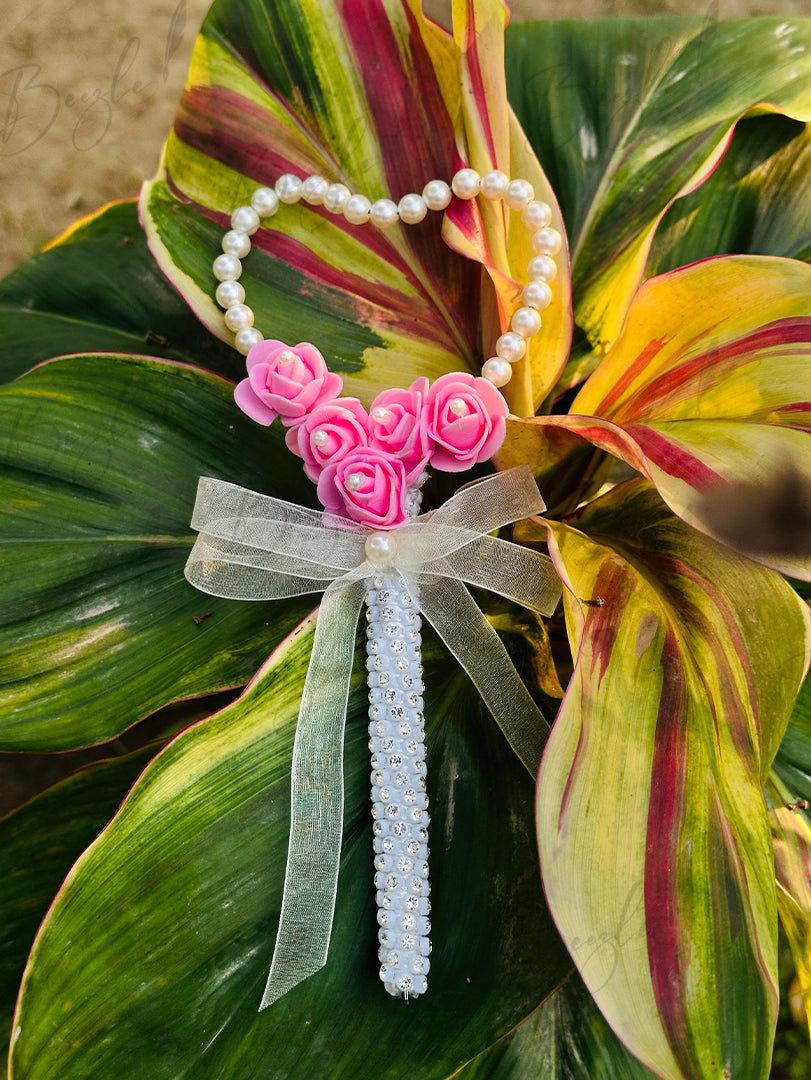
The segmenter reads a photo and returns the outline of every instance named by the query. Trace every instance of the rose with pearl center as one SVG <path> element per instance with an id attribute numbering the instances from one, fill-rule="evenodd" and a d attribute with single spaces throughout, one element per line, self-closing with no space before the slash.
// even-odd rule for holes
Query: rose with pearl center
<path id="1" fill-rule="evenodd" d="M 277 340 L 266 340 L 253 347 L 246 361 L 248 377 L 237 385 L 234 395 L 238 406 L 258 423 L 268 426 L 279 416 L 287 427 L 301 422 L 320 402 L 338 397 L 343 385 L 341 377 L 329 371 L 321 353 L 310 343 L 302 343 L 292 348 Z"/>
<path id="2" fill-rule="evenodd" d="M 434 444 L 427 433 L 427 416 L 424 406 L 425 399 L 429 386 L 429 379 L 420 376 L 408 389 L 392 389 L 384 391 L 376 397 L 370 410 L 369 429 L 369 445 L 381 450 L 402 462 L 406 471 L 406 480 L 409 485 L 416 483 L 424 471 L 434 449 Z"/>
<path id="3" fill-rule="evenodd" d="M 372 447 L 360 447 L 351 451 L 337 461 L 326 466 L 318 479 L 318 496 L 327 511 L 349 518 L 357 523 L 379 529 L 392 529 L 408 521 L 407 501 L 408 489 L 404 466 L 400 461 Z"/>
<path id="4" fill-rule="evenodd" d="M 460 471 L 490 459 L 503 443 L 508 409 L 505 400 L 489 380 L 475 377 L 467 373 L 452 373 L 441 377 L 430 386 L 425 399 L 428 437 L 436 444 L 430 462 L 443 471 Z"/>
<path id="5" fill-rule="evenodd" d="M 303 459 L 305 472 L 312 481 L 317 483 L 321 472 L 327 466 L 337 461 L 353 450 L 367 445 L 369 417 L 359 400 L 355 398 L 340 398 L 319 405 L 308 414 L 302 422 L 288 431 L 285 440 L 288 447 L 292 452 Z"/>

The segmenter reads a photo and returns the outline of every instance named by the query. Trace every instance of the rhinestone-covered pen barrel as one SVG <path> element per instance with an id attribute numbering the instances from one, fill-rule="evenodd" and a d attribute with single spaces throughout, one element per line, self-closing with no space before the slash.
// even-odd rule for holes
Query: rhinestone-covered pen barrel
<path id="1" fill-rule="evenodd" d="M 420 623 L 417 601 L 399 572 L 385 572 L 373 578 L 367 594 L 367 664 L 368 672 L 373 825 L 380 950 L 380 976 L 387 991 L 394 996 L 415 997 L 426 991 L 430 946 L 427 809 Z"/>

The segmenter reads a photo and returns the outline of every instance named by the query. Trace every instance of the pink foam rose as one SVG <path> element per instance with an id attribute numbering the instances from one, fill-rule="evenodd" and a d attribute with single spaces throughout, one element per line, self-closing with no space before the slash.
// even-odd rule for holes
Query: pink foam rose
<path id="1" fill-rule="evenodd" d="M 488 380 L 465 373 L 449 373 L 436 380 L 427 392 L 425 403 L 428 435 L 437 445 L 430 462 L 438 469 L 445 471 L 462 471 L 491 458 L 502 445 L 506 432 L 507 403 L 500 393 Z"/>
<path id="2" fill-rule="evenodd" d="M 404 503 L 407 490 L 405 471 L 402 462 L 377 449 L 366 447 L 353 450 L 337 461 L 325 467 L 318 481 L 317 496 L 328 511 L 348 517 L 358 523 L 378 529 L 391 529 L 408 521 Z"/>
<path id="3" fill-rule="evenodd" d="M 234 395 L 236 403 L 250 418 L 267 427 L 279 416 L 287 427 L 300 423 L 311 409 L 320 402 L 337 397 L 342 387 L 341 377 L 329 372 L 322 355 L 313 345 L 304 342 L 292 347 L 278 340 L 264 340 L 251 348 L 246 360 L 248 377 L 237 385 Z"/>
<path id="4" fill-rule="evenodd" d="M 322 471 L 327 465 L 335 463 L 351 451 L 359 447 L 365 447 L 368 441 L 367 434 L 368 416 L 360 401 L 354 398 L 341 398 L 336 400 L 324 402 L 308 413 L 304 420 L 286 433 L 286 442 L 289 449 L 304 459 L 304 470 L 310 479 L 317 482 Z"/>
<path id="5" fill-rule="evenodd" d="M 419 377 L 407 390 L 399 389 L 387 390 L 378 395 L 372 404 L 369 415 L 369 445 L 382 450 L 391 456 L 402 461 L 406 472 L 407 484 L 415 483 L 423 471 L 435 446 L 428 434 L 427 425 L 428 417 L 424 407 L 425 398 L 429 383 L 427 377 Z"/>

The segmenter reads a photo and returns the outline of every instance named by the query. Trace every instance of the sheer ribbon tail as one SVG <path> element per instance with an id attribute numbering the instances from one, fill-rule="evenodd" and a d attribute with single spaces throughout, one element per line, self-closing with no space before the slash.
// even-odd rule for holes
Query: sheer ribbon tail
<path id="1" fill-rule="evenodd" d="M 536 776 L 549 725 L 528 692 L 497 633 L 461 582 L 450 578 L 440 578 L 421 584 L 420 605 L 423 613 L 469 676 L 513 749 L 532 776 Z"/>
<path id="2" fill-rule="evenodd" d="M 315 973 L 326 963 L 334 914 L 341 849 L 344 802 L 343 758 L 344 729 L 355 646 L 356 630 L 365 590 L 361 579 L 329 585 L 324 595 L 317 619 L 311 659 L 304 686 L 294 745 L 291 784 L 291 828 L 280 921 L 272 963 L 260 1010 L 266 1008 L 302 980 Z"/>

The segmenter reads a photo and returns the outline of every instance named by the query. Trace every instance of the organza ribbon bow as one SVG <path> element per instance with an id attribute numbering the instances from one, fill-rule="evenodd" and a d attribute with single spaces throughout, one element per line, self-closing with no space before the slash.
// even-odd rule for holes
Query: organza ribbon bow
<path id="1" fill-rule="evenodd" d="M 291 784 L 291 828 L 279 930 L 262 1009 L 326 964 L 335 906 L 343 824 L 343 739 L 358 620 L 368 585 L 383 569 L 399 571 L 425 616 L 470 677 L 519 758 L 533 775 L 537 769 L 546 725 L 498 636 L 462 582 L 482 587 L 546 615 L 553 613 L 562 589 L 549 557 L 487 535 L 500 527 L 546 509 L 529 467 L 521 466 L 468 485 L 439 508 L 387 533 L 373 533 L 327 515 L 211 478 L 200 478 L 192 525 L 200 532 L 185 569 L 187 580 L 206 593 L 227 598 L 265 600 L 323 591 L 295 736 Z"/>

